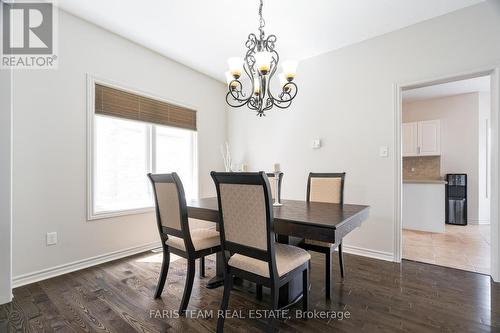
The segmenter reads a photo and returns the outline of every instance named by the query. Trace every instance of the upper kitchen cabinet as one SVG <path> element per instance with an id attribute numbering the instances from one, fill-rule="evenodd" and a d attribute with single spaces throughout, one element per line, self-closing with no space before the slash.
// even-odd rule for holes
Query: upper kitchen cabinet
<path id="1" fill-rule="evenodd" d="M 440 155 L 440 120 L 430 120 L 428 121 L 413 122 L 407 123 L 403 123 L 402 129 L 403 151 L 403 157 L 412 156 L 433 156 Z"/>
<path id="2" fill-rule="evenodd" d="M 418 122 L 412 122 L 410 123 L 403 123 L 402 126 L 403 156 L 418 156 L 418 149 L 417 151 L 418 144 Z"/>
<path id="3" fill-rule="evenodd" d="M 418 151 L 419 155 L 426 156 L 441 155 L 440 144 L 440 120 L 431 120 L 429 121 L 424 121 L 418 122 Z"/>

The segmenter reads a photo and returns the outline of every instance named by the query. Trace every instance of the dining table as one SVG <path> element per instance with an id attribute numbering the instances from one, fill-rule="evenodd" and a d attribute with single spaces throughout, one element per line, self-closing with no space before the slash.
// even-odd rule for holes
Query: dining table
<path id="1" fill-rule="evenodd" d="M 369 205 L 341 204 L 292 200 L 281 200 L 281 206 L 273 206 L 273 231 L 277 236 L 277 240 L 282 243 L 296 245 L 304 239 L 311 239 L 336 244 L 340 244 L 345 236 L 361 225 L 369 216 Z M 187 201 L 188 217 L 190 218 L 213 222 L 218 230 L 219 216 L 217 197 L 209 197 Z M 302 277 L 300 274 L 279 290 L 279 302 L 280 308 L 296 302 L 302 297 Z M 216 255 L 216 274 L 207 284 L 207 288 L 215 288 L 223 285 L 224 277 L 224 264 L 222 255 L 219 251 Z"/>

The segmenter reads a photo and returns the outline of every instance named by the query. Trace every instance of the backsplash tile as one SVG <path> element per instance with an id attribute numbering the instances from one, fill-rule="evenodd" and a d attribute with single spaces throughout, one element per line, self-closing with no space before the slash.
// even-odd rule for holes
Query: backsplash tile
<path id="1" fill-rule="evenodd" d="M 441 169 L 440 165 L 441 161 L 441 156 L 422 156 L 420 157 L 403 157 L 403 179 L 417 179 L 435 180 L 442 179 L 441 174 Z"/>

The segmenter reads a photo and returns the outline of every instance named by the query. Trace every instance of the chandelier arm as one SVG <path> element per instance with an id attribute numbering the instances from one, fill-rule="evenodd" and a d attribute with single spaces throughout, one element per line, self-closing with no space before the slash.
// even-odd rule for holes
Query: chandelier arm
<path id="1" fill-rule="evenodd" d="M 273 55 L 273 59 L 274 65 L 273 65 L 269 74 L 269 82 L 271 81 L 275 74 L 277 70 L 279 62 L 279 54 L 273 49 L 270 50 L 270 51 Z M 271 97 L 272 99 L 276 99 L 275 98 L 272 93 L 269 84 L 268 93 L 269 97 Z M 268 38 L 275 35 L 272 35 L 267 38 L 270 39 Z"/>
<path id="2" fill-rule="evenodd" d="M 273 60 L 271 63 L 272 66 L 271 71 L 269 75 L 269 81 L 271 80 L 277 70 L 279 62 L 279 58 L 280 58 L 278 53 L 273 49 L 269 51 L 273 54 Z M 275 55 L 275 59 L 274 57 Z"/>
<path id="3" fill-rule="evenodd" d="M 248 107 L 252 110 L 259 111 L 259 107 L 257 102 L 258 102 L 255 97 L 251 97 L 249 100 Z"/>
<path id="4" fill-rule="evenodd" d="M 241 103 L 246 103 L 248 100 L 248 98 L 244 99 L 246 98 L 239 98 L 238 96 L 239 92 L 236 96 L 233 91 L 228 91 L 227 95 L 228 97 L 231 96 L 234 101 Z"/>
<path id="5" fill-rule="evenodd" d="M 262 111 L 265 112 L 263 111 L 267 111 L 269 110 L 273 107 L 274 103 L 273 99 L 272 97 L 268 97 L 266 100 L 266 104 Z"/>
<path id="6" fill-rule="evenodd" d="M 283 87 L 283 91 L 290 97 L 287 99 L 282 101 L 289 101 L 293 100 L 296 96 L 298 92 L 298 86 L 293 82 L 287 82 Z M 287 87 L 290 90 L 286 91 Z"/>
<path id="7" fill-rule="evenodd" d="M 231 81 L 229 85 L 228 86 L 228 94 L 230 94 L 234 100 L 238 101 L 239 102 L 244 102 L 248 100 L 248 98 L 240 98 L 240 96 L 241 94 L 241 97 L 245 97 L 245 95 L 242 90 L 242 85 L 240 81 L 235 79 L 236 80 Z M 233 82 L 235 82 L 239 85 L 237 87 L 233 88 L 231 86 Z"/>
<path id="8" fill-rule="evenodd" d="M 250 33 L 247 38 L 247 40 L 245 44 L 245 47 L 247 47 L 247 49 L 254 49 L 256 44 L 257 44 L 257 37 L 254 33 Z"/>
<path id="9" fill-rule="evenodd" d="M 262 110 L 263 103 L 266 98 L 266 93 L 268 89 L 268 83 L 267 79 L 265 75 L 259 75 L 260 80 L 261 80 L 260 87 L 260 89 L 261 87 L 259 96 L 261 100 L 261 108 Z"/>
<path id="10" fill-rule="evenodd" d="M 278 103 L 285 103 L 290 102 L 296 97 L 298 90 L 298 89 L 297 85 L 293 82 L 289 82 L 284 85 L 282 89 L 283 89 L 279 96 L 279 98 L 277 98 L 272 95 L 273 99 L 274 100 Z M 289 96 L 288 98 L 284 99 L 283 100 L 283 96 Z M 287 92 L 286 90 L 288 87 L 289 91 Z"/>
<path id="11" fill-rule="evenodd" d="M 278 107 L 276 108 L 285 109 L 287 108 L 291 105 L 292 101 L 293 100 L 291 100 L 284 102 L 280 102 L 274 99 L 272 101 L 274 106 Z"/>
<path id="12" fill-rule="evenodd" d="M 271 33 L 264 41 L 263 39 L 263 43 L 264 43 L 266 48 L 271 52 L 271 51 L 275 51 L 275 44 L 277 40 L 277 39 L 276 35 L 272 34 Z"/>
<path id="13" fill-rule="evenodd" d="M 232 101 L 239 101 L 233 98 L 232 100 L 228 97 L 232 96 L 230 92 L 229 91 L 226 95 L 226 102 L 229 106 L 237 108 L 241 107 L 248 104 L 250 99 L 250 98 L 241 102 L 237 104 L 233 104 Z"/>
<path id="14" fill-rule="evenodd" d="M 248 39 L 245 45 L 248 49 L 245 56 L 244 60 L 244 64 L 243 68 L 246 74 L 250 80 L 251 87 L 249 99 L 251 97 L 255 90 L 255 86 L 253 71 L 252 69 L 255 62 L 253 58 L 253 54 L 255 53 L 255 49 L 258 43 L 256 35 L 252 33 L 248 35 Z M 252 64 L 249 62 L 252 61 Z"/>

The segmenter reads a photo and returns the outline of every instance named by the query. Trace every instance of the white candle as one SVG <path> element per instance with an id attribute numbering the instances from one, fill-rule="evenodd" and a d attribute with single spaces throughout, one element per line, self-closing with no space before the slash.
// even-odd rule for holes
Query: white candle
<path id="1" fill-rule="evenodd" d="M 279 163 L 275 163 L 274 166 L 274 172 L 280 172 L 280 165 Z"/>

